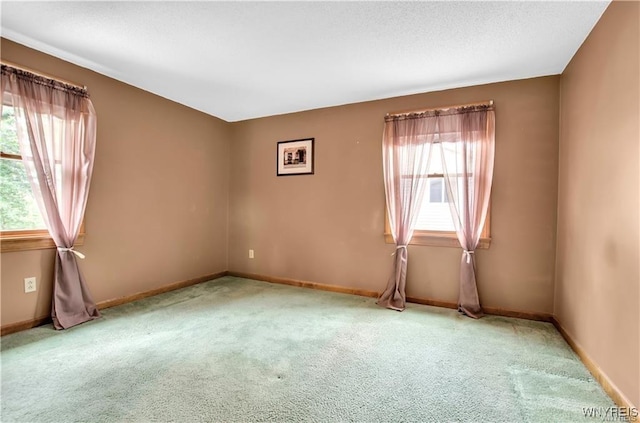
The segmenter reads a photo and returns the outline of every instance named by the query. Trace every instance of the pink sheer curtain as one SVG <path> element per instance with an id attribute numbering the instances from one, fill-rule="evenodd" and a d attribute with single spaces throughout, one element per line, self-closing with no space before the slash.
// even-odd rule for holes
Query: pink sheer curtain
<path id="1" fill-rule="evenodd" d="M 426 177 L 431 154 L 431 146 L 435 136 L 436 118 L 434 114 L 425 113 L 412 115 L 386 116 L 383 137 L 383 168 L 388 216 L 392 234 L 396 247 L 393 270 L 386 287 L 377 302 L 381 306 L 400 311 L 405 308 L 406 295 L 405 291 L 408 253 L 407 246 L 412 237 L 426 185 Z"/>
<path id="2" fill-rule="evenodd" d="M 50 234 L 57 247 L 52 304 L 52 318 L 55 329 L 68 328 L 101 316 L 88 290 L 76 259 L 85 257 L 74 250 L 74 244 L 78 236 L 86 206 L 93 166 L 96 138 L 96 114 L 85 90 L 71 86 L 10 67 L 2 65 L 1 86 L 3 103 L 14 106 L 21 154 L 36 199 Z"/>
<path id="3" fill-rule="evenodd" d="M 495 118 L 493 106 L 472 106 L 441 114 L 438 122 L 442 145 L 441 149 L 444 177 L 449 195 L 452 215 L 458 239 L 463 250 L 460 268 L 460 281 L 458 310 L 473 318 L 480 318 L 483 314 L 477 290 L 475 252 L 486 220 L 492 184 L 495 148 Z"/>

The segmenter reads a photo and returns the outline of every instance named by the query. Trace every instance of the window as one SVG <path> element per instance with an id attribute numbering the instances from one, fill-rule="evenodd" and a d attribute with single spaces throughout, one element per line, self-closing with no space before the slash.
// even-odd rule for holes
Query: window
<path id="1" fill-rule="evenodd" d="M 15 251 L 33 249 L 54 248 L 55 245 L 48 232 L 33 195 L 19 148 L 18 141 L 15 112 L 12 106 L 3 105 L 0 127 L 0 244 L 2 252 Z M 81 245 L 84 237 L 84 225 L 78 240 L 77 245 Z"/>
<path id="2" fill-rule="evenodd" d="M 459 247 L 457 236 L 449 202 L 449 195 L 444 177 L 444 171 L 442 167 L 442 154 L 449 155 L 456 154 L 452 144 L 448 142 L 438 142 L 431 145 L 431 156 L 428 174 L 422 176 L 427 179 L 424 196 L 420 208 L 420 212 L 410 245 L 425 245 Z M 490 244 L 490 206 L 478 248 L 488 248 Z M 385 218 L 385 239 L 387 243 L 393 243 L 388 218 Z"/>

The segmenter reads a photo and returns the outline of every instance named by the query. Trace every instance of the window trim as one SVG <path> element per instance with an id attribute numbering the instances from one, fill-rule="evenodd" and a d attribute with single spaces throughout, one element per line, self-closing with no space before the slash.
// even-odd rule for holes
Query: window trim
<path id="1" fill-rule="evenodd" d="M 52 249 L 57 248 L 48 231 L 47 229 L 42 230 L 4 231 L 0 232 L 0 253 L 33 250 Z M 79 234 L 74 246 L 80 246 L 84 244 L 85 234 L 85 225 L 83 220 Z"/>

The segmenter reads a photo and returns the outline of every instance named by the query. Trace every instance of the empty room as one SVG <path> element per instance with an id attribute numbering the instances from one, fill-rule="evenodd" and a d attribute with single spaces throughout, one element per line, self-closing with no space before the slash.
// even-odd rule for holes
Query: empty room
<path id="1" fill-rule="evenodd" d="M 640 421 L 640 1 L 408 2 L 14 2 L 1 1 L 0 278 L 0 421 L 5 422 L 563 422 Z"/>

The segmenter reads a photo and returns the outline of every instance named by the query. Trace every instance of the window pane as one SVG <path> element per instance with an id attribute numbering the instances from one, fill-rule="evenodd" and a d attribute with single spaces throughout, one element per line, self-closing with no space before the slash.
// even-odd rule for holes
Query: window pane
<path id="1" fill-rule="evenodd" d="M 19 145 L 17 138 L 17 134 L 14 111 L 13 107 L 7 106 L 2 106 L 2 120 L 0 126 L 0 150 L 5 153 L 20 155 Z"/>
<path id="2" fill-rule="evenodd" d="M 447 169 L 449 173 L 456 173 L 460 171 L 460 164 L 459 160 L 462 158 L 458 156 L 460 152 L 457 144 L 453 142 L 444 142 L 440 144 L 440 145 L 444 154 L 445 159 L 447 163 Z M 442 155 L 439 160 L 442 161 Z"/>
<path id="3" fill-rule="evenodd" d="M 449 195 L 447 187 L 443 177 L 443 202 L 448 203 L 449 201 Z"/>
<path id="4" fill-rule="evenodd" d="M 442 157 L 442 143 L 434 143 L 432 147 L 430 161 L 429 170 L 429 174 L 443 174 Z"/>
<path id="5" fill-rule="evenodd" d="M 420 213 L 415 230 L 442 231 L 455 231 L 455 227 L 451 215 L 450 206 L 447 202 L 442 202 L 442 196 L 440 202 L 430 202 L 430 195 L 425 195 L 420 208 Z M 443 182 L 441 178 L 437 178 L 442 182 Z"/>
<path id="6" fill-rule="evenodd" d="M 12 160 L 0 159 L 0 230 L 22 230 L 45 229 L 45 225 L 40 214 L 27 177 L 23 163 L 18 160 Z"/>
<path id="7" fill-rule="evenodd" d="M 429 178 L 429 195 L 431 203 L 442 203 L 443 187 L 443 178 Z"/>
<path id="8" fill-rule="evenodd" d="M 32 193 L 23 162 L 19 160 L 0 159 L 0 230 L 4 231 L 15 230 L 22 230 L 45 229 L 45 226 Z M 20 154 L 17 138 L 14 111 L 12 107 L 3 106 L 2 113 L 2 120 L 0 124 L 1 136 L 0 146 L 3 152 L 13 154 Z"/>

